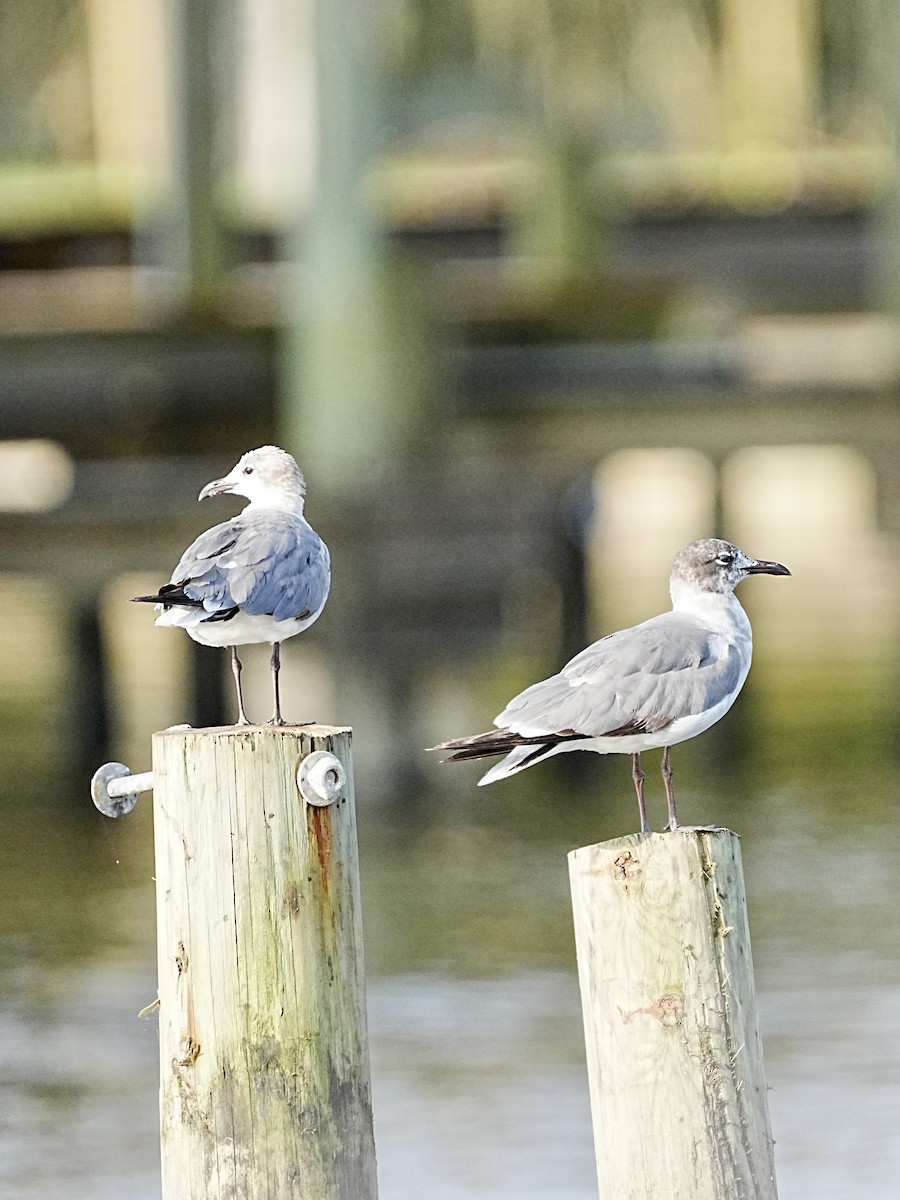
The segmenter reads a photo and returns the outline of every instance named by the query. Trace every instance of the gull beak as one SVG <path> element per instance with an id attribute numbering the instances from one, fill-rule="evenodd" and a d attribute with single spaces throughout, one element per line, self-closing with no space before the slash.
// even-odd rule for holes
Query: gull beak
<path id="1" fill-rule="evenodd" d="M 214 480 L 205 485 L 199 494 L 198 501 L 201 501 L 206 498 L 217 495 L 232 492 L 234 485 L 234 481 L 229 475 L 220 479 Z"/>
<path id="2" fill-rule="evenodd" d="M 747 575 L 764 573 L 772 575 L 791 576 L 790 570 L 782 564 L 776 562 L 764 560 L 756 560 L 749 566 L 744 569 Z"/>

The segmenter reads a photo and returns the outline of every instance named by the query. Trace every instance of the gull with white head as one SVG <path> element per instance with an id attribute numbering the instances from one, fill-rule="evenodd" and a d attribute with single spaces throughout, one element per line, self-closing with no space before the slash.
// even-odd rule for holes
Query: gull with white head
<path id="1" fill-rule="evenodd" d="M 330 558 L 327 546 L 304 518 L 305 480 L 293 456 L 276 446 L 265 446 L 245 453 L 229 474 L 204 486 L 198 500 L 227 493 L 245 497 L 250 501 L 239 515 L 204 532 L 186 549 L 167 584 L 155 595 L 134 598 L 140 602 L 155 603 L 159 612 L 155 625 L 182 627 L 192 639 L 204 645 L 230 647 L 241 724 L 249 724 L 243 702 L 238 644 L 272 643 L 271 665 L 274 691 L 274 712 L 270 724 L 284 724 L 279 702 L 280 643 L 309 627 L 322 612 L 330 589 Z"/>
<path id="2" fill-rule="evenodd" d="M 432 749 L 454 751 L 448 761 L 506 755 L 479 780 L 481 786 L 509 776 L 557 754 L 576 750 L 630 754 L 642 832 L 649 832 L 639 754 L 648 749 L 663 748 L 662 771 L 668 807 L 668 829 L 679 828 L 672 783 L 670 747 L 704 732 L 728 712 L 745 682 L 751 664 L 752 640 L 750 622 L 733 592 L 740 581 L 753 574 L 791 575 L 781 563 L 751 558 L 728 541 L 705 538 L 685 546 L 676 556 L 670 578 L 672 610 L 625 630 L 608 635 L 582 651 L 557 674 L 524 690 L 497 716 L 493 731 L 444 743 Z"/>

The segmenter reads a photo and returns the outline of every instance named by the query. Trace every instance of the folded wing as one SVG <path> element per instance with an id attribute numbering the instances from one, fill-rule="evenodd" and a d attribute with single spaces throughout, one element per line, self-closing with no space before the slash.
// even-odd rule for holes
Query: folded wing
<path id="1" fill-rule="evenodd" d="M 570 661 L 560 673 L 530 687 L 513 699 L 495 721 L 497 727 L 525 737 L 555 736 L 612 737 L 661 730 L 677 719 L 706 711 L 733 693 L 740 681 L 743 657 L 737 648 L 718 635 L 713 635 L 690 615 L 672 612 L 599 640 Z"/>
<path id="2" fill-rule="evenodd" d="M 172 575 L 171 583 L 161 589 L 157 600 L 165 606 L 182 606 L 196 611 L 198 620 L 224 620 L 238 611 L 252 616 L 269 615 L 280 621 L 316 613 L 326 601 L 330 584 L 330 560 L 327 547 L 304 519 L 293 514 L 271 511 L 234 518 L 203 533 L 184 553 Z"/>

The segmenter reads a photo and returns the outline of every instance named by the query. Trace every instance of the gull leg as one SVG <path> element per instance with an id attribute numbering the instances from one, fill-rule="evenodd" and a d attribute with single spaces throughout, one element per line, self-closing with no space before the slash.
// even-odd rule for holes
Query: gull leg
<path id="1" fill-rule="evenodd" d="M 672 781 L 671 748 L 667 745 L 663 751 L 661 769 L 666 794 L 669 820 L 667 826 L 669 830 L 673 831 L 679 828 L 679 822 L 677 816 Z"/>
<path id="2" fill-rule="evenodd" d="M 242 664 L 237 652 L 236 646 L 231 646 L 231 667 L 235 682 L 236 688 L 239 711 L 238 725 L 251 724 L 245 712 L 243 703 L 241 681 Z"/>
<path id="3" fill-rule="evenodd" d="M 274 642 L 272 651 L 271 662 L 271 667 L 273 680 L 274 698 L 274 712 L 269 724 L 278 725 L 284 725 L 285 723 L 280 710 L 280 692 L 279 683 L 280 661 L 280 642 Z"/>
<path id="4" fill-rule="evenodd" d="M 644 795 L 644 782 L 646 778 L 645 774 L 641 769 L 639 753 L 634 753 L 632 775 L 636 791 L 640 820 L 640 831 L 644 833 L 651 832 L 647 816 Z"/>

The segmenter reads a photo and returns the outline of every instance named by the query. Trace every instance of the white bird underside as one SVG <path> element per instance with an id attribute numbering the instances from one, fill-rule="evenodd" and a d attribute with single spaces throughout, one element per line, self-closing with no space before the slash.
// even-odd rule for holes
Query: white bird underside
<path id="1" fill-rule="evenodd" d="M 203 610 L 173 606 L 167 609 L 162 605 L 156 606 L 160 614 L 153 623 L 157 626 L 183 628 L 192 639 L 201 644 L 214 647 L 282 642 L 294 636 L 313 624 L 323 610 L 325 601 L 309 617 L 278 620 L 267 614 L 255 615 L 239 612 L 226 621 L 211 621 Z"/>

